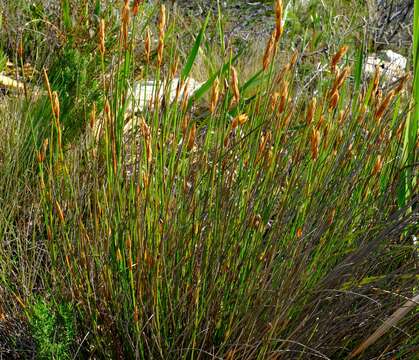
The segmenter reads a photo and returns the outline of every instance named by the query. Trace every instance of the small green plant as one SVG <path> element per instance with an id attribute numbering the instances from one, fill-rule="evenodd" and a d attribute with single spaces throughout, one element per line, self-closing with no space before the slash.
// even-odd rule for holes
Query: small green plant
<path id="1" fill-rule="evenodd" d="M 276 1 L 272 26 L 275 30 L 257 50 L 256 61 L 249 61 L 243 50 L 235 48 L 224 33 L 220 8 L 216 36 L 210 36 L 214 19 L 209 14 L 201 28 L 184 38 L 177 33 L 176 15 L 162 7 L 159 12 L 140 1 L 124 1 L 118 10 L 109 2 L 88 2 L 78 9 L 76 0 L 63 0 L 59 18 L 45 23 L 61 46 L 40 68 L 37 97 L 7 97 L 0 119 L 0 161 L 0 290 L 5 287 L 10 310 L 25 308 L 39 358 L 67 359 L 78 355 L 72 352 L 75 339 L 83 339 L 76 348 L 94 358 L 187 359 L 216 358 L 233 359 L 346 358 L 386 314 L 396 310 L 404 298 L 410 298 L 417 279 L 410 235 L 414 230 L 415 214 L 407 204 L 414 200 L 412 191 L 406 191 L 399 205 L 397 189 L 412 141 L 405 142 L 403 125 L 412 96 L 406 96 L 406 82 L 385 86 L 378 68 L 372 81 L 363 81 L 364 47 L 359 47 L 354 66 L 353 39 L 353 19 L 340 16 L 332 1 L 316 1 L 304 11 L 309 22 L 291 28 L 295 13 L 284 23 L 286 5 Z M 383 345 L 396 352 L 416 343 L 405 335 L 414 331 L 416 319 L 405 318 L 397 326 L 405 331 L 398 336 L 380 339 L 364 356 L 381 354 Z M 150 82 L 154 85 L 151 99 L 131 94 Z M 184 90 L 191 77 L 204 82 L 194 93 Z M 24 46 L 46 52 L 45 43 L 28 44 Z M 179 80 L 174 101 L 170 83 Z M 29 305 L 35 291 L 41 296 Z"/>
<path id="2" fill-rule="evenodd" d="M 38 359 L 69 359 L 71 347 L 74 341 L 75 335 L 73 321 L 73 313 L 71 305 L 66 303 L 62 303 L 57 305 L 53 303 L 49 303 L 43 299 L 37 299 L 33 305 L 29 308 L 28 317 L 32 335 L 36 343 L 36 351 Z"/>

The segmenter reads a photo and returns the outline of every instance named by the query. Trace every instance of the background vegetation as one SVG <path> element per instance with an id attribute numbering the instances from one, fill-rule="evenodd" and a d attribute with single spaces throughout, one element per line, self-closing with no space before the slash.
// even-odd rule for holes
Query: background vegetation
<path id="1" fill-rule="evenodd" d="M 217 5 L 200 21 L 187 16 L 181 9 L 140 2 L 68 1 L 1 3 L 0 71 L 26 84 L 20 92 L 3 88 L 0 100 L 0 247 L 0 355 L 9 358 L 270 359 L 356 358 L 371 359 L 415 359 L 419 344 L 417 296 L 418 292 L 417 205 L 418 23 L 415 30 L 409 74 L 391 84 L 379 70 L 369 79 L 364 73 L 365 58 L 374 45 L 363 19 L 369 14 L 366 5 L 358 1 L 313 1 L 308 7 L 277 2 L 268 15 L 266 36 L 250 45 L 234 31 L 231 18 Z M 154 80 L 155 94 L 152 104 L 140 104 L 131 93 L 143 80 Z M 202 82 L 197 91 L 186 92 L 178 86 L 177 101 L 170 101 L 170 81 L 177 78 L 183 86 L 191 77 Z M 162 87 L 163 99 L 159 97 L 157 87 Z M 132 112 L 141 105 L 146 109 Z"/>

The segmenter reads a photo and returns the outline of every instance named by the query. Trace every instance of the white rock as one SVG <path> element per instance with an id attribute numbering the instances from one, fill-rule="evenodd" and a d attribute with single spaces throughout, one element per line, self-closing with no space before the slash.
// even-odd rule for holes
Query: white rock
<path id="1" fill-rule="evenodd" d="M 382 53 L 382 59 L 387 62 L 404 70 L 406 69 L 407 63 L 407 59 L 403 56 L 391 50 L 387 50 Z"/>
<path id="2" fill-rule="evenodd" d="M 160 102 L 163 98 L 163 94 L 167 94 L 167 99 L 169 102 L 180 101 L 184 95 L 190 96 L 201 87 L 202 83 L 199 82 L 192 78 L 187 78 L 182 85 L 179 78 L 175 78 L 168 82 L 163 82 L 157 83 L 155 80 L 151 80 L 136 82 L 129 92 L 127 102 L 126 117 L 136 112 L 143 110 L 150 105 L 153 106 L 155 101 L 155 97 L 158 96 Z M 179 91 L 178 99 L 176 99 L 176 92 Z M 178 90 L 179 85 L 180 89 Z"/>
<path id="3" fill-rule="evenodd" d="M 367 57 L 365 66 L 364 71 L 367 77 L 372 76 L 375 72 L 375 67 L 378 66 L 380 67 L 384 80 L 389 81 L 395 81 L 404 75 L 406 70 L 407 63 L 407 59 L 401 55 L 391 50 L 386 50 L 377 54 L 373 54 Z"/>

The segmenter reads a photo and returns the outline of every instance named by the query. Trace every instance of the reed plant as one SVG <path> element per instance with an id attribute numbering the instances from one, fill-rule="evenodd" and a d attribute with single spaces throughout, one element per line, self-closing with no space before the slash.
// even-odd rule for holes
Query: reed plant
<path id="1" fill-rule="evenodd" d="M 74 357 L 153 359 L 297 359 L 395 356 L 414 358 L 418 313 L 413 310 L 404 315 L 393 330 L 357 352 L 353 351 L 377 328 L 386 317 L 415 295 L 417 284 L 417 253 L 411 240 L 417 231 L 417 194 L 411 186 L 399 202 L 406 161 L 406 145 L 414 153 L 412 126 L 417 109 L 408 116 L 410 96 L 406 81 L 383 87 L 379 68 L 371 80 L 362 77 L 362 56 L 353 67 L 351 46 L 337 45 L 324 65 L 325 70 L 309 88 L 299 81 L 311 40 L 306 38 L 294 52 L 281 42 L 286 30 L 282 1 L 275 2 L 275 24 L 256 72 L 244 79 L 239 65 L 240 55 L 225 52 L 220 68 L 214 70 L 195 92 L 188 92 L 188 82 L 203 48 L 211 45 L 206 35 L 211 18 L 207 18 L 186 55 L 176 45 L 176 18 L 163 6 L 153 10 L 141 1 L 123 2 L 118 20 L 104 10 L 97 22 L 89 56 L 80 51 L 84 69 L 96 75 L 84 85 L 87 93 L 74 92 L 54 68 L 42 71 L 42 91 L 36 100 L 20 99 L 7 110 L 18 118 L 18 128 L 11 139 L 21 146 L 16 154 L 7 142 L 0 145 L 1 186 L 0 229 L 0 291 L 6 294 L 0 302 L 0 335 L 3 314 L 22 312 L 37 296 L 52 297 L 56 303 L 71 304 L 77 330 Z M 154 78 L 154 94 L 139 111 L 139 100 L 131 96 L 140 67 L 143 78 Z M 77 46 L 77 34 L 68 5 L 62 27 Z M 170 101 L 170 83 L 176 78 L 179 83 L 174 101 Z M 35 125 L 35 119 L 43 119 L 42 132 Z M 157 16 L 157 28 L 153 28 L 152 16 Z M 34 118 L 28 127 L 25 116 Z M 223 40 L 222 26 L 216 26 Z"/>

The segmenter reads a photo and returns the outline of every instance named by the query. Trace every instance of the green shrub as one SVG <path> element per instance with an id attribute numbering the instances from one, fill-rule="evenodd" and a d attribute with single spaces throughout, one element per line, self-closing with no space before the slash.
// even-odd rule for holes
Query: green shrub
<path id="1" fill-rule="evenodd" d="M 37 358 L 42 359 L 70 359 L 72 355 L 70 351 L 75 339 L 74 322 L 74 313 L 71 305 L 64 303 L 59 304 L 49 303 L 43 299 L 37 299 L 28 311 L 28 317 L 32 335 L 36 343 L 36 350 Z"/>

